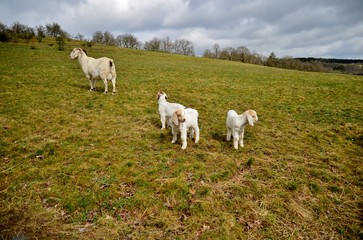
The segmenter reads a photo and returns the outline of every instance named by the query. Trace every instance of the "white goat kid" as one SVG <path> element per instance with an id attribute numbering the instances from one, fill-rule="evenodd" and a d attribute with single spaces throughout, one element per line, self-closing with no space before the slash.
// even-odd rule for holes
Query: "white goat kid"
<path id="1" fill-rule="evenodd" d="M 104 93 L 108 93 L 108 81 L 112 81 L 113 89 L 112 94 L 115 94 L 116 90 L 116 73 L 114 61 L 111 59 L 106 57 L 102 57 L 97 59 L 90 57 L 88 57 L 86 51 L 81 48 L 74 48 L 70 55 L 70 59 L 77 59 L 83 71 L 90 83 L 90 91 L 95 91 L 95 82 L 97 78 L 101 78 L 103 80 L 105 87 Z"/>
<path id="2" fill-rule="evenodd" d="M 184 109 L 180 109 L 174 112 L 172 118 L 172 132 L 173 138 L 171 142 L 171 143 L 175 143 L 177 140 L 177 135 L 179 131 L 181 135 L 182 146 L 181 149 L 186 149 L 187 145 L 187 135 L 188 129 L 190 132 L 190 138 L 196 137 L 195 138 L 195 143 L 199 142 L 200 135 L 198 123 L 198 111 L 194 109 L 190 108 L 186 108 Z"/>
<path id="3" fill-rule="evenodd" d="M 167 99 L 167 95 L 163 91 L 159 91 L 157 95 L 158 102 L 159 106 L 159 112 L 162 125 L 162 128 L 160 129 L 165 129 L 166 122 L 168 126 L 170 126 L 171 118 L 174 112 L 179 109 L 183 109 L 186 107 L 182 105 L 177 103 L 170 103 L 165 99 Z"/>
<path id="4" fill-rule="evenodd" d="M 237 151 L 238 147 L 238 142 L 241 147 L 244 147 L 243 139 L 244 137 L 244 130 L 246 125 L 249 124 L 254 127 L 254 123 L 256 123 L 258 119 L 257 114 L 254 110 L 248 110 L 243 113 L 244 114 L 238 115 L 236 111 L 232 110 L 229 110 L 227 114 L 226 124 L 227 128 L 227 136 L 225 140 L 230 141 L 232 135 L 233 137 L 234 147 Z"/>

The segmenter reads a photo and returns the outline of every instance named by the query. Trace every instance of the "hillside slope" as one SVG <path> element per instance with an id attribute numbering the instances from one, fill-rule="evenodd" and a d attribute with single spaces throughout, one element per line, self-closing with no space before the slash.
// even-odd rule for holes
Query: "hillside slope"
<path id="1" fill-rule="evenodd" d="M 240 63 L 126 49 L 97 45 L 86 49 L 90 57 L 107 56 L 114 59 L 118 76 L 116 96 L 103 94 L 103 82 L 97 81 L 98 92 L 90 92 L 88 83 L 77 61 L 70 61 L 69 54 L 73 48 L 81 46 L 79 41 L 66 42 L 67 51 L 60 51 L 47 43 L 16 44 L 0 43 L 0 127 L 0 236 L 6 239 L 18 236 L 42 239 L 234 239 L 355 239 L 362 237 L 363 129 L 363 78 L 357 76 L 290 71 Z M 156 95 L 159 90 L 167 92 L 170 102 L 178 102 L 198 110 L 201 139 L 197 145 L 189 140 L 187 149 L 182 152 L 180 141 L 172 145 L 170 130 L 161 130 Z M 235 151 L 231 142 L 226 142 L 225 118 L 229 108 L 241 113 L 249 108 L 257 111 L 259 121 L 254 127 L 246 126 L 245 147 Z"/>

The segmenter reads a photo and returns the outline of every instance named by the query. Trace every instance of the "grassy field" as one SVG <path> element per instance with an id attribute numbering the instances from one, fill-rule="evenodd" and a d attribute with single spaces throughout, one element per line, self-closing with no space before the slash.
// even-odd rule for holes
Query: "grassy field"
<path id="1" fill-rule="evenodd" d="M 70 61 L 69 54 L 73 48 L 82 46 L 78 41 L 66 42 L 66 51 L 60 51 L 46 43 L 14 44 L 0 43 L 0 234 L 1 239 L 10 239 L 17 236 L 26 239 L 358 239 L 363 237 L 362 225 L 363 205 L 363 78 L 358 76 L 291 71 L 254 65 L 96 45 L 87 49 L 89 56 L 96 57 L 107 56 L 114 59 L 118 76 L 117 95 L 103 94 L 103 82 L 97 81 L 98 92 L 90 92 L 88 83 L 77 61 Z M 201 139 L 197 145 L 189 140 L 186 151 L 181 150 L 180 140 L 175 144 L 170 143 L 172 138 L 170 130 L 161 130 L 156 95 L 159 90 L 167 92 L 170 102 L 178 102 L 198 110 Z M 245 147 L 236 151 L 230 142 L 225 141 L 226 134 L 225 119 L 229 108 L 241 113 L 249 108 L 257 111 L 259 121 L 254 127 L 246 126 Z"/>

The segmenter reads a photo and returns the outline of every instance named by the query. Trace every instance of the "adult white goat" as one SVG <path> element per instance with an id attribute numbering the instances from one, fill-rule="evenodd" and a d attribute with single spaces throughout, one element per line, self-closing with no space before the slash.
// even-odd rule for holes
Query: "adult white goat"
<path id="1" fill-rule="evenodd" d="M 227 130 L 227 136 L 225 140 L 230 141 L 232 135 L 233 137 L 234 147 L 237 151 L 238 147 L 238 142 L 241 147 L 244 147 L 243 139 L 244 137 L 244 129 L 247 123 L 254 127 L 254 123 L 256 123 L 258 119 L 257 114 L 254 110 L 248 110 L 243 113 L 244 114 L 238 115 L 236 111 L 232 110 L 229 110 L 227 114 L 226 122 Z"/>
<path id="2" fill-rule="evenodd" d="M 179 131 L 181 135 L 182 146 L 181 149 L 186 149 L 187 145 L 187 135 L 188 129 L 190 132 L 190 138 L 196 137 L 195 138 L 195 143 L 198 143 L 199 141 L 200 136 L 200 132 L 198 124 L 198 111 L 194 109 L 190 108 L 184 108 L 186 109 L 181 109 L 177 110 L 173 113 L 172 120 L 172 134 L 173 136 L 172 143 L 175 143 L 177 139 L 177 135 Z"/>
<path id="3" fill-rule="evenodd" d="M 77 59 L 83 71 L 90 83 L 90 91 L 95 91 L 95 82 L 97 78 L 101 78 L 103 80 L 105 87 L 104 93 L 108 93 L 108 81 L 112 81 L 113 89 L 112 94 L 116 94 L 116 73 L 114 61 L 111 59 L 106 57 L 102 57 L 97 59 L 90 57 L 88 57 L 86 51 L 81 48 L 74 48 L 70 55 L 70 59 Z"/>
<path id="4" fill-rule="evenodd" d="M 159 108 L 158 108 L 162 125 L 162 128 L 160 129 L 165 129 L 165 127 L 166 123 L 169 127 L 170 125 L 171 118 L 174 112 L 179 109 L 183 109 L 186 107 L 178 103 L 169 103 L 166 99 L 168 98 L 166 94 L 162 91 L 160 91 L 157 93 L 158 105 L 159 103 Z"/>

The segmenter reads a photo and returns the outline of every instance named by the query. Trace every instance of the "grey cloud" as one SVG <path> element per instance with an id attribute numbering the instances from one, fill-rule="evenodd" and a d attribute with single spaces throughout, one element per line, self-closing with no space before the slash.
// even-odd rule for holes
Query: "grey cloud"
<path id="1" fill-rule="evenodd" d="M 287 55 L 297 56 L 363 58 L 363 20 L 361 16 L 363 9 L 363 1 L 359 0 L 303 0 L 177 0 L 172 1 L 158 0 L 111 0 L 107 1 L 95 0 L 53 0 L 41 2 L 33 0 L 1 0 L 0 5 L 0 21 L 9 24 L 17 20 L 22 23 L 31 26 L 53 22 L 57 22 L 67 31 L 72 34 L 82 33 L 87 36 L 98 30 L 109 31 L 114 34 L 133 33 L 143 41 L 149 40 L 153 37 L 189 38 L 194 43 L 197 53 L 200 54 L 215 43 L 219 43 L 221 47 L 237 47 L 243 45 L 256 52 L 265 54 L 273 51 L 279 56 Z"/>

